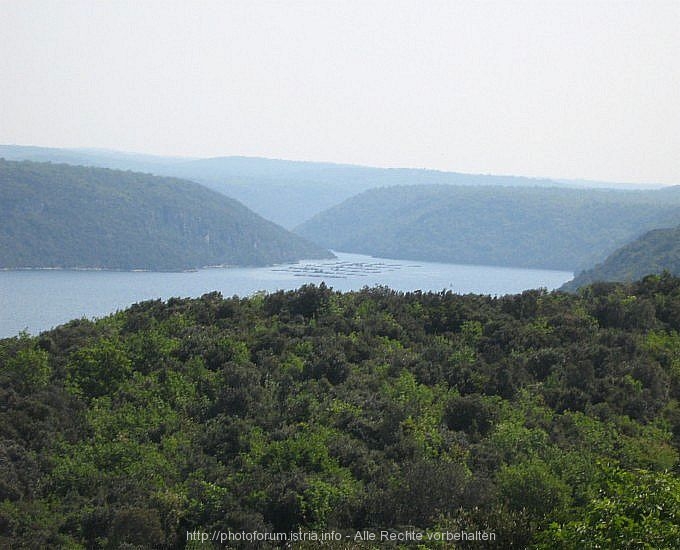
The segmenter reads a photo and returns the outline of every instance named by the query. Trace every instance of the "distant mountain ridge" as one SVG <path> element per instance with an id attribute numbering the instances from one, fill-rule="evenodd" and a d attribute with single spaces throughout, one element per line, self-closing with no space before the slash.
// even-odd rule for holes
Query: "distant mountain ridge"
<path id="1" fill-rule="evenodd" d="M 260 217 L 238 202 L 192 182 L 110 169 L 24 161 L 20 162 L 0 160 L 0 268 L 26 268 L 49 267 L 77 268 L 177 270 L 220 264 L 237 265 L 264 265 L 294 261 L 304 258 L 332 258 L 329 252 Z"/>
<path id="2" fill-rule="evenodd" d="M 320 162 L 309 162 L 235 156 L 200 159 L 165 157 L 91 149 L 62 149 L 8 145 L 0 145 L 0 156 L 10 160 L 28 160 L 62 162 L 152 173 L 158 175 L 179 177 L 195 181 L 240 201 L 264 217 L 290 229 L 306 221 L 313 216 L 357 194 L 372 188 L 414 184 L 518 186 L 539 187 L 594 187 L 615 186 L 604 182 L 594 182 L 480 174 L 470 174 L 423 169 L 403 168 L 383 168 Z"/>
<path id="3" fill-rule="evenodd" d="M 649 274 L 658 274 L 664 271 L 668 271 L 673 275 L 680 275 L 680 227 L 652 230 L 615 251 L 601 263 L 590 269 L 584 271 L 563 286 L 563 290 L 574 291 L 581 287 L 597 281 L 618 282 L 630 282 L 638 280 Z"/>
<path id="4" fill-rule="evenodd" d="M 564 188 L 429 186 L 424 185 L 383 188 L 364 192 L 318 215 L 295 229 L 298 234 L 323 246 L 337 250 L 391 258 L 576 271 L 594 264 L 644 231 L 680 223 L 680 188 L 649 191 L 622 191 Z"/>

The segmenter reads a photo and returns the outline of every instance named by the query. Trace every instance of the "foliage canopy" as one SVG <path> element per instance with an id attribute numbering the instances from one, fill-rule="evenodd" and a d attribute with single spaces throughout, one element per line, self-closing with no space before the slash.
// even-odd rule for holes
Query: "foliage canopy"
<path id="1" fill-rule="evenodd" d="M 680 448 L 680 280 L 664 274 L 633 284 L 592 285 L 577 295 L 537 290 L 501 297 L 416 292 L 403 294 L 381 287 L 343 294 L 322 285 L 242 299 L 209 294 L 200 298 L 144 302 L 98 321 L 77 320 L 35 337 L 24 335 L 0 341 L 0 546 L 90 548 L 185 547 L 187 531 L 237 530 L 264 531 L 391 529 L 494 531 L 498 540 L 488 548 L 676 548 L 680 545 L 678 455 Z"/>

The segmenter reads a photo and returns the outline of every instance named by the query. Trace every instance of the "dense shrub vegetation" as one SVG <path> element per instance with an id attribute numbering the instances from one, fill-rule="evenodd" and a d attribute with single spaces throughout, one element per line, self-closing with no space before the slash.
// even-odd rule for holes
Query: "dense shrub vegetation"
<path id="1" fill-rule="evenodd" d="M 633 284 L 601 284 L 585 288 L 577 295 L 537 290 L 499 298 L 448 293 L 398 293 L 383 287 L 342 294 L 321 286 L 242 299 L 209 294 L 200 298 L 145 302 L 98 321 L 77 320 L 33 338 L 25 335 L 0 341 L 0 547 L 56 547 L 81 548 L 185 547 L 187 531 L 228 529 L 269 531 L 394 528 L 496 532 L 495 548 L 680 548 L 680 480 L 678 473 L 680 429 L 680 280 L 664 274 Z"/>

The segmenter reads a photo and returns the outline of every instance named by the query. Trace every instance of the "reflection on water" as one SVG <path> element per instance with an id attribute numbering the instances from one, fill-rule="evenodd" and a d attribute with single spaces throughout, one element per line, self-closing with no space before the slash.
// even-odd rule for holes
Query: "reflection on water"
<path id="1" fill-rule="evenodd" d="M 196 297 L 215 290 L 226 296 L 246 296 L 261 290 L 270 291 L 296 288 L 306 283 L 322 283 L 341 291 L 358 290 L 365 286 L 385 285 L 400 291 L 434 291 L 449 290 L 460 293 L 475 293 L 499 295 L 540 287 L 551 289 L 559 287 L 574 275 L 570 272 L 391 260 L 354 254 L 337 253 L 337 260 L 313 260 L 265 268 L 212 268 L 179 273 L 46 270 L 0 272 L 0 337 L 12 336 L 24 329 L 36 333 L 75 318 L 102 316 L 140 301 L 158 298 L 181 297 Z"/>

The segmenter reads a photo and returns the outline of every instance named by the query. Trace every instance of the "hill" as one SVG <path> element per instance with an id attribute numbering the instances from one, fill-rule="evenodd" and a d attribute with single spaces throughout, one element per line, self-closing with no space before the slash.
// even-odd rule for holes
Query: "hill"
<path id="1" fill-rule="evenodd" d="M 381 539 L 381 532 L 429 535 L 479 532 L 495 538 L 463 540 L 458 549 L 528 548 L 538 550 L 588 548 L 625 548 L 629 541 L 643 541 L 648 548 L 680 548 L 680 416 L 679 412 L 680 280 L 665 275 L 629 285 L 594 285 L 579 295 L 538 291 L 500 297 L 419 292 L 402 294 L 383 287 L 342 294 L 321 286 L 252 297 L 223 299 L 217 292 L 194 299 L 143 302 L 99 321 L 77 320 L 32 338 L 25 335 L 0 341 L 0 546 L 4 548 L 209 548 L 190 537 L 238 534 L 272 536 L 338 534 L 340 538 L 321 545 L 329 550 L 403 547 Z M 221 539 L 220 546 L 269 550 L 284 547 L 280 539 L 252 544 Z M 354 540 L 357 531 L 376 533 L 375 542 Z M 290 545 L 299 550 L 320 547 L 314 540 Z M 429 548 L 450 548 L 445 544 L 420 543 Z"/>
<path id="2" fill-rule="evenodd" d="M 503 186 L 554 186 L 558 184 L 549 180 L 518 177 L 469 174 L 420 169 L 396 168 L 389 169 L 342 164 L 292 161 L 261 158 L 235 157 L 223 157 L 195 160 L 169 167 L 169 172 L 198 181 L 209 187 L 240 200 L 265 217 L 291 229 L 317 214 L 359 193 L 376 187 L 417 184 L 494 185 Z"/>
<path id="3" fill-rule="evenodd" d="M 26 160 L 36 162 L 48 162 L 84 166 L 89 166 L 149 173 L 160 175 L 164 168 L 173 164 L 193 160 L 189 158 L 149 155 L 100 149 L 78 148 L 55 148 L 34 146 L 12 145 L 0 145 L 0 157 L 6 160 L 21 161 Z"/>
<path id="4" fill-rule="evenodd" d="M 563 286 L 564 290 L 573 291 L 585 285 L 598 281 L 607 281 L 628 282 L 640 279 L 649 274 L 658 274 L 664 271 L 668 271 L 675 275 L 680 275 L 680 227 L 668 229 L 660 229 L 649 231 L 639 238 L 615 251 L 602 262 L 593 268 L 584 271 Z"/>
<path id="5" fill-rule="evenodd" d="M 391 258 L 550 269 L 577 270 L 590 266 L 644 231 L 680 223 L 680 188 L 646 191 L 625 191 L 557 188 L 442 186 L 405 186 L 368 190 L 318 215 L 295 229 L 297 233 L 323 246 L 338 250 Z"/>
<path id="6" fill-rule="evenodd" d="M 236 201 L 191 182 L 136 173 L 89 167 L 79 167 L 62 164 L 0 161 L 0 268 L 46 267 L 175 270 L 219 264 L 240 265 L 263 265 L 293 261 L 303 258 L 329 258 L 330 253 L 258 216 Z"/>
<path id="7" fill-rule="evenodd" d="M 235 156 L 199 159 L 155 156 L 94 149 L 63 149 L 9 145 L 0 145 L 0 156 L 10 160 L 50 161 L 144 172 L 190 179 L 238 200 L 262 216 L 287 228 L 292 228 L 321 212 L 359 193 L 376 187 L 419 184 L 474 185 L 548 187 L 562 186 L 591 187 L 617 187 L 623 184 L 492 175 L 484 174 L 470 174 L 421 169 L 397 168 L 381 168 L 332 163 L 295 161 Z"/>

